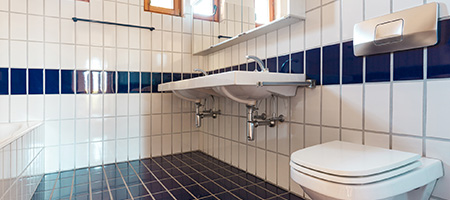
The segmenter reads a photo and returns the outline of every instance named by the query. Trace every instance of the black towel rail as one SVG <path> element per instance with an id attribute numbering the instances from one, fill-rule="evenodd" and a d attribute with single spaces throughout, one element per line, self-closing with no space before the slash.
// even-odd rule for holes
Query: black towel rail
<path id="1" fill-rule="evenodd" d="M 151 31 L 155 30 L 155 28 L 153 27 L 138 26 L 134 25 L 125 24 L 109 22 L 94 20 L 85 19 L 74 17 L 72 19 L 74 22 L 81 21 L 96 23 L 98 23 L 112 25 L 122 26 L 129 27 L 137 28 L 148 29 Z"/>

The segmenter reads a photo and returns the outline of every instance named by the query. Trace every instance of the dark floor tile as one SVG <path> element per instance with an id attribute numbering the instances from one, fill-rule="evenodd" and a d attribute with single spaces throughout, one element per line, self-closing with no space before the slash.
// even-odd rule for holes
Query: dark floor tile
<path id="1" fill-rule="evenodd" d="M 129 189 L 133 197 L 136 196 L 140 196 L 149 195 L 149 194 L 146 188 L 142 185 L 136 185 L 132 186 L 129 186 Z"/>
<path id="2" fill-rule="evenodd" d="M 196 198 L 199 198 L 211 195 L 210 193 L 199 185 L 193 185 L 185 188 L 190 191 Z"/>
<path id="3" fill-rule="evenodd" d="M 216 196 L 211 195 L 209 196 L 208 196 L 200 198 L 200 200 L 216 200 L 219 198 L 214 197 Z"/>
<path id="4" fill-rule="evenodd" d="M 173 177 L 184 186 L 195 184 L 195 183 L 190 177 L 186 176 L 182 175 L 184 176 Z"/>
<path id="5" fill-rule="evenodd" d="M 287 193 L 283 195 L 279 195 L 282 197 L 288 200 L 304 200 L 304 199 L 291 193 Z"/>
<path id="6" fill-rule="evenodd" d="M 74 181 L 74 185 L 83 184 L 89 183 L 89 175 L 85 174 L 87 175 L 84 175 L 76 176 Z"/>
<path id="7" fill-rule="evenodd" d="M 211 171 L 203 171 L 205 172 L 201 172 L 201 174 L 207 177 L 212 180 L 216 180 L 224 177 L 215 172 Z"/>
<path id="8" fill-rule="evenodd" d="M 116 165 L 114 164 L 109 164 L 107 165 L 106 165 L 102 168 L 104 168 L 104 171 L 116 171 L 117 169 Z"/>
<path id="9" fill-rule="evenodd" d="M 156 171 L 154 172 L 152 171 L 154 175 L 155 176 L 159 179 L 163 179 L 170 178 L 170 175 L 168 174 L 164 171 Z"/>
<path id="10" fill-rule="evenodd" d="M 249 200 L 260 200 L 260 198 L 249 192 L 243 189 L 239 189 L 231 191 L 231 192 L 237 196 L 242 199 Z"/>
<path id="11" fill-rule="evenodd" d="M 184 173 L 179 170 L 175 168 L 170 168 L 172 169 L 166 169 L 167 173 L 168 173 L 172 176 L 177 176 L 184 175 L 182 174 Z"/>
<path id="12" fill-rule="evenodd" d="M 89 200 L 90 199 L 90 195 L 86 194 L 82 195 L 76 196 L 74 196 L 70 199 L 74 200 Z"/>
<path id="13" fill-rule="evenodd" d="M 240 198 L 235 197 L 232 193 L 228 192 L 223 192 L 225 193 L 216 194 L 214 195 L 218 198 L 222 200 L 237 200 Z"/>
<path id="14" fill-rule="evenodd" d="M 219 174 L 224 177 L 227 177 L 235 175 L 235 174 L 226 169 L 222 168 L 217 168 L 217 167 L 215 168 L 210 168 L 212 169 Z"/>
<path id="15" fill-rule="evenodd" d="M 122 188 L 120 187 L 125 187 L 125 185 L 122 179 L 123 178 L 118 178 L 116 179 L 110 179 L 108 180 L 109 186 L 111 189 Z"/>
<path id="16" fill-rule="evenodd" d="M 44 181 L 46 182 L 41 182 L 38 186 L 36 192 L 41 192 L 45 191 L 52 190 L 55 184 L 55 181 Z"/>
<path id="17" fill-rule="evenodd" d="M 240 186 L 224 178 L 222 179 L 215 180 L 215 182 L 223 187 L 228 190 L 232 190 L 237 188 L 240 187 Z"/>
<path id="18" fill-rule="evenodd" d="M 68 178 L 64 179 L 58 179 L 56 183 L 55 188 L 58 188 L 71 187 L 73 182 L 72 178 Z"/>
<path id="19" fill-rule="evenodd" d="M 262 182 L 264 183 L 259 183 L 258 186 L 259 186 L 266 189 L 267 190 L 271 191 L 271 192 L 276 194 L 278 195 L 282 194 L 287 193 L 287 191 L 276 186 L 272 184 L 267 182 Z"/>
<path id="20" fill-rule="evenodd" d="M 55 199 L 66 198 L 70 198 L 71 191 L 71 187 L 67 187 L 63 188 L 59 188 L 54 190 L 53 193 L 52 198 Z"/>
<path id="21" fill-rule="evenodd" d="M 204 182 L 210 181 L 210 180 L 200 173 L 196 173 L 192 174 L 187 175 L 192 178 L 194 180 L 199 183 Z"/>
<path id="22" fill-rule="evenodd" d="M 145 195 L 147 196 L 134 197 L 134 200 L 153 200 L 153 198 L 149 195 Z M 164 199 L 162 198 L 161 198 L 159 199 Z"/>
<path id="23" fill-rule="evenodd" d="M 141 184 L 141 182 L 138 177 L 139 176 L 133 175 L 132 176 L 128 176 L 124 177 L 124 179 L 127 184 L 128 185 L 132 185 Z"/>
<path id="24" fill-rule="evenodd" d="M 181 187 L 181 185 L 176 182 L 175 179 L 171 178 L 167 179 L 161 180 L 162 184 L 169 190 L 175 189 Z"/>
<path id="25" fill-rule="evenodd" d="M 129 176 L 136 175 L 136 174 L 132 168 L 122 168 L 124 169 L 120 169 L 121 174 L 124 176 Z"/>
<path id="26" fill-rule="evenodd" d="M 184 189 L 182 188 L 178 188 L 180 189 L 171 190 L 170 192 L 176 199 L 183 200 L 196 199 Z M 155 198 L 156 200 L 156 195 Z"/>
<path id="27" fill-rule="evenodd" d="M 267 191 L 269 190 L 263 189 L 263 188 L 256 185 L 251 185 L 244 188 L 246 189 L 254 194 L 255 194 L 259 197 L 263 199 L 268 199 L 273 197 L 276 196 L 276 195 L 271 192 Z"/>
<path id="28" fill-rule="evenodd" d="M 42 181 L 55 181 L 57 179 L 58 175 L 58 173 L 52 173 L 50 174 L 43 175 L 45 176 L 42 178 Z"/>
<path id="29" fill-rule="evenodd" d="M 162 200 L 173 200 L 174 198 L 167 192 L 159 192 L 161 193 L 153 194 L 151 195 L 157 200 L 161 199 Z"/>
<path id="30" fill-rule="evenodd" d="M 240 176 L 231 176 L 233 177 L 229 177 L 227 178 L 236 184 L 242 187 L 249 186 L 247 185 L 252 185 L 253 183 L 245 179 Z"/>
<path id="31" fill-rule="evenodd" d="M 73 187 L 73 196 L 75 196 L 83 194 L 88 194 L 89 192 L 89 184 L 85 184 L 83 185 L 77 185 Z"/>
<path id="32" fill-rule="evenodd" d="M 50 198 L 52 191 L 45 191 L 43 192 L 37 192 L 33 195 L 32 199 L 35 200 L 45 200 L 43 199 L 47 200 L 50 199 Z"/>
<path id="33" fill-rule="evenodd" d="M 92 198 L 96 200 L 107 200 L 111 199 L 109 191 L 103 191 L 99 192 L 95 192 L 92 194 Z"/>
<path id="34" fill-rule="evenodd" d="M 91 188 L 93 193 L 101 191 L 108 190 L 108 189 L 106 181 L 99 181 L 95 182 L 92 182 Z"/>
<path id="35" fill-rule="evenodd" d="M 144 182 L 149 182 L 158 180 L 155 178 L 157 177 L 155 177 L 150 173 L 145 173 L 143 174 L 139 174 L 139 176 L 142 180 Z"/>
<path id="36" fill-rule="evenodd" d="M 165 191 L 164 187 L 158 182 L 156 181 L 151 182 L 145 183 L 146 187 L 148 188 L 151 193 L 156 193 L 160 192 Z"/>
<path id="37" fill-rule="evenodd" d="M 213 182 L 207 182 L 205 183 L 201 183 L 201 185 L 209 191 L 214 194 L 224 192 L 226 191 L 221 187 L 215 183 Z"/>
<path id="38" fill-rule="evenodd" d="M 86 175 L 90 174 L 89 173 L 89 171 L 91 171 L 91 175 L 94 171 L 97 171 L 97 168 L 100 168 L 102 172 L 102 167 L 94 167 L 92 168 L 89 169 L 89 168 L 76 169 L 75 171 L 75 175 L 76 177 Z"/>
<path id="39" fill-rule="evenodd" d="M 74 176 L 74 172 L 72 169 L 71 171 L 67 171 L 61 172 L 59 178 L 63 179 L 65 178 L 69 178 Z"/>
<path id="40" fill-rule="evenodd" d="M 265 182 L 264 180 L 253 175 L 248 173 L 244 174 L 240 174 L 240 176 L 246 179 L 251 182 L 257 184 L 255 183 L 260 183 Z"/>
<path id="41" fill-rule="evenodd" d="M 106 171 L 106 173 L 105 173 L 107 178 L 109 179 L 113 179 L 120 178 L 121 176 L 120 172 L 116 170 L 109 170 L 111 171 Z"/>
<path id="42" fill-rule="evenodd" d="M 98 173 L 96 174 L 92 174 L 90 175 L 91 179 L 91 180 L 95 181 L 99 181 L 107 179 L 105 178 L 105 174 L 103 173 Z"/>
<path id="43" fill-rule="evenodd" d="M 184 166 L 186 167 L 180 167 L 179 169 L 185 173 L 188 174 L 197 173 L 194 169 L 188 166 Z"/>
<path id="44" fill-rule="evenodd" d="M 127 188 L 122 188 L 115 190 L 111 190 L 112 197 L 115 199 L 124 199 L 131 198 L 131 197 L 126 189 Z"/>

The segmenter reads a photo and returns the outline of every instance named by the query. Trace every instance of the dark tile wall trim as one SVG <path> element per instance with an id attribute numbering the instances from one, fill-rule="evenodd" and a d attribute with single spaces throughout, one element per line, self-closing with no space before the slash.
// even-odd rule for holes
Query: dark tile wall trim
<path id="1" fill-rule="evenodd" d="M 450 54 L 449 56 L 450 50 L 450 20 L 446 20 L 439 23 L 439 41 L 437 45 L 432 47 L 428 47 L 427 58 L 427 67 L 428 65 L 427 74 L 427 78 L 450 78 Z"/>
<path id="2" fill-rule="evenodd" d="M 334 45 L 323 47 L 323 58 L 322 56 L 323 62 L 323 85 L 327 85 L 340 84 L 340 44 L 335 44 L 337 45 Z"/>
<path id="3" fill-rule="evenodd" d="M 316 84 L 319 85 L 321 84 L 321 80 L 320 75 L 321 74 L 320 59 L 321 50 L 320 48 L 316 48 L 316 49 L 307 50 L 306 53 L 306 76 L 308 79 L 312 79 L 316 80 Z"/>
<path id="4" fill-rule="evenodd" d="M 380 55 L 367 56 L 366 59 L 366 82 L 386 82 L 390 81 L 390 54 L 378 54 Z"/>
<path id="5" fill-rule="evenodd" d="M 351 41 L 352 42 L 347 42 L 342 44 L 343 52 L 343 57 L 342 55 L 343 62 L 343 66 L 342 83 L 345 84 L 349 84 L 362 83 L 363 81 L 363 58 L 361 57 L 357 57 L 354 55 L 353 46 L 353 42 Z"/>
<path id="6" fill-rule="evenodd" d="M 404 80 L 418 80 L 423 79 L 423 49 L 413 49 L 415 50 L 410 50 L 398 52 L 394 53 L 394 79 L 395 81 Z"/>
<path id="7" fill-rule="evenodd" d="M 0 95 L 2 95 L 9 94 L 9 90 L 8 86 L 9 80 L 9 72 L 8 68 L 0 68 Z"/>

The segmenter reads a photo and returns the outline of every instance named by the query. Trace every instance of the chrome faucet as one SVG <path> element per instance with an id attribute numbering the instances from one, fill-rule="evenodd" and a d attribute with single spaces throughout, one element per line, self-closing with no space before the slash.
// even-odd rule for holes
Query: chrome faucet
<path id="1" fill-rule="evenodd" d="M 260 68 L 259 72 L 267 72 L 269 71 L 267 67 L 265 65 L 263 61 L 259 58 L 255 56 L 247 55 L 246 57 L 248 60 L 251 59 L 255 60 L 258 64 Z"/>
<path id="2" fill-rule="evenodd" d="M 193 69 L 195 70 L 193 71 L 200 72 L 205 76 L 209 75 L 207 73 L 207 72 L 201 69 L 195 68 L 197 69 Z"/>

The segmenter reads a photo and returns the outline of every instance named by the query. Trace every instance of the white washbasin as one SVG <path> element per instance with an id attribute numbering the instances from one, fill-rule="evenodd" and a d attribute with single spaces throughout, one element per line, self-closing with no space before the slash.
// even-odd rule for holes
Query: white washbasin
<path id="1" fill-rule="evenodd" d="M 180 81 L 163 84 L 159 85 L 159 91 L 172 91 L 179 97 L 196 102 L 211 95 L 220 96 L 225 96 L 235 101 L 249 105 L 255 105 L 257 100 L 266 98 L 272 95 L 285 96 L 289 97 L 296 95 L 297 86 L 295 83 L 305 82 L 305 74 L 289 74 L 281 73 L 259 72 L 237 71 L 229 72 L 211 75 Z M 269 86 L 265 86 L 267 82 Z M 271 85 L 270 83 L 276 83 Z"/>

